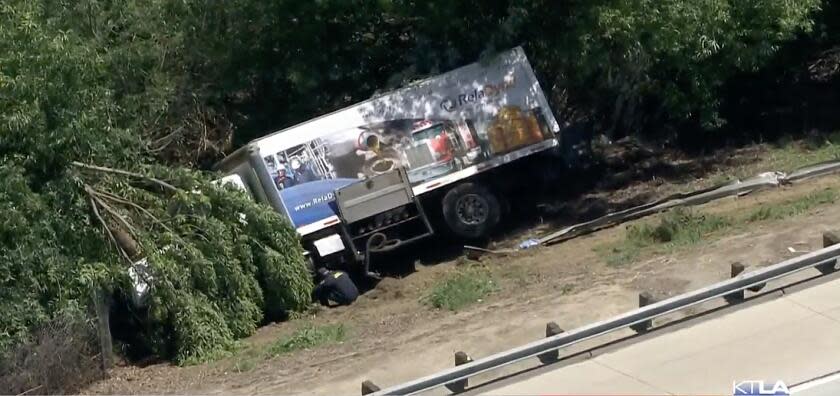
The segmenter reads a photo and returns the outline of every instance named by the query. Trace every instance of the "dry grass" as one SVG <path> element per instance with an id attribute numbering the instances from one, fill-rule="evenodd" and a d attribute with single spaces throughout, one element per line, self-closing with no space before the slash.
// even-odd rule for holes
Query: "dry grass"
<path id="1" fill-rule="evenodd" d="M 59 316 L 42 326 L 33 333 L 30 342 L 19 345 L 0 359 L 0 393 L 17 394 L 28 392 L 32 394 L 75 394 L 86 385 L 104 377 L 105 373 L 102 369 L 99 354 L 97 338 L 94 329 L 83 321 L 67 316 Z"/>

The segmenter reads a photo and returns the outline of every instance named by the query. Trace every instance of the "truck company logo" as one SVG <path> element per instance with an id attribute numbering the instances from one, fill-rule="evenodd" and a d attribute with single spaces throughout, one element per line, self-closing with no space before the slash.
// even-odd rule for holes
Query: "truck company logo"
<path id="1" fill-rule="evenodd" d="M 440 102 L 441 109 L 448 111 L 453 111 L 465 105 L 475 103 L 486 97 L 494 97 L 507 90 L 515 85 L 515 79 L 511 76 L 507 76 L 503 82 L 496 84 L 488 84 L 479 89 L 474 89 L 469 92 L 460 94 L 455 97 L 450 97 L 445 99 Z"/>
<path id="2" fill-rule="evenodd" d="M 747 380 L 733 383 L 733 396 L 754 396 L 765 395 L 786 396 L 790 396 L 790 391 L 783 381 L 777 381 L 772 385 L 761 380 Z"/>
<path id="3" fill-rule="evenodd" d="M 322 203 L 327 203 L 332 201 L 336 198 L 333 192 L 328 193 L 317 197 L 312 198 L 311 200 L 294 206 L 295 212 L 300 211 Z"/>

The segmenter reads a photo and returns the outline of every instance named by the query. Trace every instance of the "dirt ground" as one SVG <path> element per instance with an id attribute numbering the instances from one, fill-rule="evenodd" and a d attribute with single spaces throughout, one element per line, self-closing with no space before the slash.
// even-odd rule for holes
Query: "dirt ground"
<path id="1" fill-rule="evenodd" d="M 543 337 L 546 322 L 554 321 L 567 330 L 635 308 L 639 291 L 649 291 L 661 297 L 680 293 L 727 278 L 731 262 L 738 261 L 754 266 L 766 265 L 820 247 L 822 231 L 840 228 L 840 205 L 825 205 L 801 215 L 783 220 L 762 222 L 748 228 L 734 230 L 722 238 L 623 265 L 608 265 L 592 248 L 624 237 L 623 225 L 548 247 L 526 250 L 507 257 L 484 257 L 477 263 L 459 256 L 434 265 L 416 264 L 414 270 L 401 277 L 386 278 L 349 307 L 323 310 L 314 315 L 317 323 L 344 323 L 351 331 L 344 343 L 295 352 L 256 362 L 252 368 L 240 369 L 241 355 L 210 363 L 183 368 L 165 364 L 117 367 L 109 379 L 95 384 L 85 391 L 90 394 L 153 394 L 172 393 L 229 394 L 359 394 L 361 381 L 369 379 L 383 387 L 408 381 L 452 366 L 453 352 L 464 350 L 474 357 L 486 356 Z M 418 301 L 436 281 L 466 265 L 480 265 L 492 270 L 500 289 L 479 303 L 456 313 L 432 309 Z M 829 176 L 795 185 L 722 200 L 705 205 L 698 210 L 730 213 L 761 204 L 780 202 L 828 187 L 840 187 L 839 176 Z M 684 181 L 653 178 L 614 188 L 605 204 L 608 211 L 628 200 L 651 199 L 687 186 Z M 514 227 L 500 237 L 495 246 L 509 246 L 528 236 L 535 236 L 557 225 L 540 219 L 527 226 Z M 300 320 L 263 327 L 246 343 L 257 349 L 298 328 Z M 717 176 L 711 171 L 702 175 L 689 174 L 692 185 Z M 578 203 L 607 195 L 580 196 Z M 743 156 L 759 157 L 753 150 Z"/>

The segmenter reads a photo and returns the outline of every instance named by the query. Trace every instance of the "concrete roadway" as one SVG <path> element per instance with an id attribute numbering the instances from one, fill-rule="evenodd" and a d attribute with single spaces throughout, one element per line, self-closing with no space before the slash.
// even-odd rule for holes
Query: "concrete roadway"
<path id="1" fill-rule="evenodd" d="M 494 395 L 571 394 L 576 395 L 733 395 L 733 381 L 763 380 L 772 386 L 777 380 L 783 380 L 795 395 L 810 396 L 840 395 L 840 331 L 840 277 L 827 282 L 788 293 L 780 297 L 751 305 L 671 331 L 654 332 L 639 341 L 578 363 L 510 379 L 479 393 Z"/>

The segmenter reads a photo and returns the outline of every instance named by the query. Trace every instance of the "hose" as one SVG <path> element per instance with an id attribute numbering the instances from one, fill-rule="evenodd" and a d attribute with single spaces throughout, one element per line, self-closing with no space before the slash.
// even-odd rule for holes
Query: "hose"
<path id="1" fill-rule="evenodd" d="M 371 235 L 368 239 L 366 243 L 364 271 L 367 276 L 377 279 L 381 279 L 381 277 L 378 273 L 370 271 L 370 257 L 372 252 L 386 252 L 395 249 L 401 245 L 402 241 L 399 239 L 390 239 L 383 233 L 378 232 Z"/>

